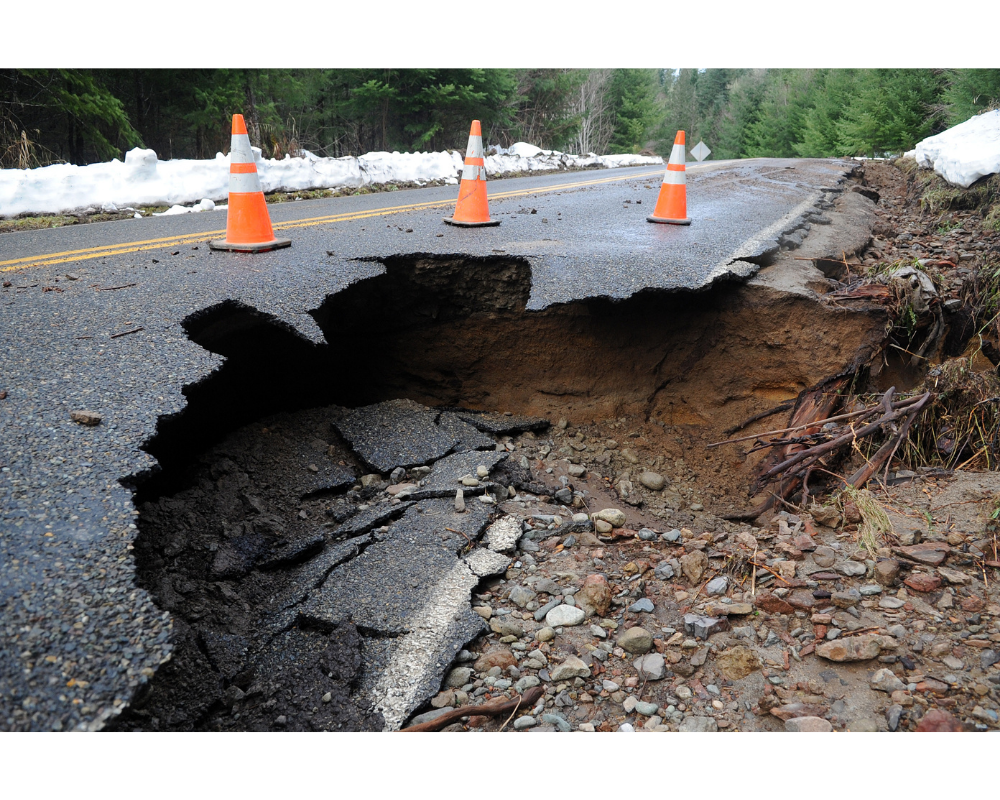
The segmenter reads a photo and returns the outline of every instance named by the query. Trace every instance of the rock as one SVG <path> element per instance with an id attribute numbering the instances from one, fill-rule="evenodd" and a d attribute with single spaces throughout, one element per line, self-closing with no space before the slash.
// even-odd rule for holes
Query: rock
<path id="1" fill-rule="evenodd" d="M 1000 661 L 1000 654 L 996 651 L 992 649 L 983 650 L 980 656 L 982 670 L 986 670 L 988 667 L 992 666 Z"/>
<path id="2" fill-rule="evenodd" d="M 893 704 L 886 709 L 885 713 L 887 725 L 890 731 L 896 731 L 904 708 L 898 704 Z"/>
<path id="3" fill-rule="evenodd" d="M 850 560 L 841 563 L 836 567 L 837 571 L 846 576 L 851 577 L 859 577 L 865 575 L 867 569 L 864 563 Z"/>
<path id="4" fill-rule="evenodd" d="M 586 616 L 586 612 L 581 608 L 574 606 L 563 604 L 554 608 L 546 614 L 545 618 L 546 624 L 550 627 L 554 628 L 562 626 L 573 626 L 581 624 L 584 620 Z"/>
<path id="5" fill-rule="evenodd" d="M 848 724 L 848 732 L 866 732 L 870 733 L 879 731 L 878 723 L 874 720 L 870 718 L 859 718 L 851 720 Z"/>
<path id="6" fill-rule="evenodd" d="M 629 607 L 628 610 L 633 613 L 652 613 L 654 609 L 652 601 L 645 597 L 638 600 Z"/>
<path id="7" fill-rule="evenodd" d="M 673 567 L 667 562 L 663 561 L 658 564 L 654 570 L 654 574 L 657 579 L 664 581 L 672 579 L 675 575 Z"/>
<path id="8" fill-rule="evenodd" d="M 838 526 L 841 521 L 841 516 L 835 507 L 814 505 L 808 509 L 811 515 L 817 524 L 832 528 Z"/>
<path id="9" fill-rule="evenodd" d="M 877 584 L 868 584 L 862 586 L 859 591 L 862 596 L 867 597 L 881 594 L 883 590 L 882 587 Z"/>
<path id="10" fill-rule="evenodd" d="M 660 653 L 647 653 L 634 661 L 633 665 L 637 671 L 640 679 L 644 680 L 657 681 L 663 679 L 665 675 L 665 659 Z"/>
<path id="11" fill-rule="evenodd" d="M 832 726 L 830 722 L 820 717 L 814 716 L 806 716 L 802 717 L 796 717 L 785 720 L 785 730 L 788 732 L 832 732 Z"/>
<path id="12" fill-rule="evenodd" d="M 787 603 L 795 608 L 806 610 L 812 609 L 816 601 L 811 592 L 807 590 L 795 590 L 787 598 Z"/>
<path id="13" fill-rule="evenodd" d="M 777 561 L 774 566 L 781 578 L 787 581 L 791 581 L 795 578 L 796 570 L 796 565 L 794 561 Z"/>
<path id="14" fill-rule="evenodd" d="M 525 675 L 516 682 L 514 686 L 515 692 L 522 693 L 528 689 L 539 685 L 541 681 L 539 677 L 534 675 Z"/>
<path id="15" fill-rule="evenodd" d="M 553 681 L 561 681 L 579 677 L 580 678 L 587 678 L 591 676 L 591 670 L 582 660 L 575 656 L 570 655 L 560 664 L 551 670 L 550 676 Z"/>
<path id="16" fill-rule="evenodd" d="M 836 561 L 836 550 L 827 546 L 820 546 L 813 552 L 812 557 L 814 561 L 818 566 L 826 568 L 832 567 Z"/>
<path id="17" fill-rule="evenodd" d="M 878 670 L 871 678 L 870 683 L 872 689 L 890 694 L 896 691 L 900 691 L 906 688 L 906 684 L 895 675 L 891 670 L 883 668 Z"/>
<path id="18" fill-rule="evenodd" d="M 536 597 L 536 593 L 530 590 L 520 586 L 516 586 L 509 592 L 509 598 L 512 603 L 522 609 L 532 600 Z"/>
<path id="19" fill-rule="evenodd" d="M 481 617 L 486 620 L 489 620 L 492 616 L 493 611 L 491 607 L 487 605 L 482 606 L 474 606 L 472 610 Z"/>
<path id="20" fill-rule="evenodd" d="M 462 489 L 457 489 L 454 504 L 455 511 L 459 513 L 465 513 L 466 507 L 463 491 Z"/>
<path id="21" fill-rule="evenodd" d="M 813 703 L 792 702 L 777 706 L 770 709 L 770 714 L 775 717 L 784 721 L 795 718 L 814 716 L 818 716 L 824 714 L 826 710 L 823 706 Z"/>
<path id="22" fill-rule="evenodd" d="M 831 602 L 839 608 L 846 609 L 856 605 L 861 599 L 861 595 L 859 591 L 853 588 L 851 588 L 845 591 L 832 593 L 831 598 Z"/>
<path id="23" fill-rule="evenodd" d="M 949 712 L 942 709 L 932 708 L 925 713 L 915 728 L 916 732 L 959 732 L 963 731 L 963 727 L 959 720 Z"/>
<path id="24" fill-rule="evenodd" d="M 460 688 L 470 682 L 473 671 L 470 667 L 458 667 L 451 670 L 446 677 L 444 684 L 444 689 Z"/>
<path id="25" fill-rule="evenodd" d="M 706 594 L 710 596 L 717 595 L 723 595 L 727 591 L 728 585 L 728 578 L 724 576 L 719 576 L 708 582 L 705 588 Z"/>
<path id="26" fill-rule="evenodd" d="M 709 565 L 707 555 L 702 551 L 695 551 L 686 555 L 680 559 L 681 566 L 684 574 L 688 579 L 692 585 L 699 583 Z"/>
<path id="27" fill-rule="evenodd" d="M 553 596 L 563 594 L 563 588 L 557 583 L 550 578 L 544 577 L 539 579 L 528 579 L 526 582 L 537 592 L 551 595 Z"/>
<path id="28" fill-rule="evenodd" d="M 752 614 L 754 609 L 749 603 L 710 603 L 706 605 L 706 614 L 709 616 L 739 616 Z"/>
<path id="29" fill-rule="evenodd" d="M 571 725 L 567 719 L 561 714 L 552 712 L 552 713 L 543 714 L 541 718 L 542 722 L 547 725 L 553 725 L 558 731 L 565 732 L 571 731 Z"/>
<path id="30" fill-rule="evenodd" d="M 703 640 L 715 633 L 722 631 L 727 627 L 727 622 L 726 618 L 708 617 L 691 613 L 684 614 L 683 621 L 685 632 Z"/>
<path id="31" fill-rule="evenodd" d="M 905 601 L 897 597 L 883 596 L 879 601 L 879 607 L 885 609 L 892 610 L 900 608 L 905 605 Z"/>
<path id="32" fill-rule="evenodd" d="M 482 655 L 474 662 L 474 670 L 478 673 L 487 673 L 491 668 L 497 667 L 504 671 L 511 666 L 516 666 L 517 660 L 511 651 L 506 649 L 500 649 Z"/>
<path id="33" fill-rule="evenodd" d="M 657 537 L 656 532 L 651 529 L 647 528 L 641 528 L 638 534 L 639 538 L 644 541 L 654 541 Z"/>
<path id="34" fill-rule="evenodd" d="M 622 511 L 612 508 L 608 508 L 600 511 L 594 515 L 595 519 L 604 521 L 612 525 L 613 528 L 620 528 L 624 526 L 626 522 L 626 516 Z"/>
<path id="35" fill-rule="evenodd" d="M 635 704 L 635 712 L 644 716 L 650 717 L 656 714 L 658 707 L 656 703 L 644 702 L 640 701 Z"/>
<path id="36" fill-rule="evenodd" d="M 913 528 L 904 528 L 896 531 L 897 538 L 900 544 L 906 546 L 910 546 L 921 543 L 922 538 L 922 533 L 920 530 Z"/>
<path id="37" fill-rule="evenodd" d="M 757 595 L 754 601 L 755 606 L 767 613 L 784 614 L 793 614 L 795 610 L 789 603 L 769 593 L 762 593 Z"/>
<path id="38" fill-rule="evenodd" d="M 688 715 L 680 724 L 678 728 L 679 732 L 718 732 L 718 725 L 716 720 L 710 717 L 696 716 Z"/>
<path id="39" fill-rule="evenodd" d="M 643 486 L 652 491 L 659 491 L 663 489 L 666 483 L 665 478 L 659 474 L 651 471 L 643 471 L 639 477 L 639 481 Z"/>
<path id="40" fill-rule="evenodd" d="M 947 544 L 936 542 L 928 542 L 914 545 L 895 548 L 896 552 L 913 561 L 932 566 L 938 566 L 944 561 L 951 549 Z"/>
<path id="41" fill-rule="evenodd" d="M 931 575 L 926 573 L 918 573 L 914 572 L 902 582 L 908 587 L 918 592 L 930 592 L 934 591 L 940 587 L 942 583 L 941 578 L 935 575 Z"/>
<path id="42" fill-rule="evenodd" d="M 537 631 L 535 635 L 536 640 L 540 642 L 545 642 L 553 640 L 555 637 L 555 631 L 550 627 L 546 626 Z"/>
<path id="43" fill-rule="evenodd" d="M 524 730 L 536 726 L 537 723 L 535 718 L 531 716 L 522 716 L 515 720 L 513 724 L 514 730 Z"/>
<path id="44" fill-rule="evenodd" d="M 102 421 L 102 417 L 98 413 L 86 410 L 70 411 L 70 418 L 77 423 L 88 426 L 96 426 Z"/>
<path id="45" fill-rule="evenodd" d="M 962 610 L 971 613 L 977 613 L 982 611 L 985 605 L 981 598 L 974 596 L 962 598 L 959 604 Z"/>
<path id="46" fill-rule="evenodd" d="M 900 563 L 894 559 L 880 559 L 876 562 L 875 571 L 875 578 L 879 584 L 887 587 L 892 585 L 896 579 L 900 570 Z"/>
<path id="47" fill-rule="evenodd" d="M 600 639 L 606 639 L 608 635 L 607 631 L 600 627 L 596 625 L 590 625 L 590 633 L 594 636 Z"/>
<path id="48" fill-rule="evenodd" d="M 843 638 L 819 644 L 815 651 L 818 656 L 837 662 L 861 661 L 873 659 L 878 656 L 881 651 L 881 636 L 868 634 L 858 636 Z"/>
<path id="49" fill-rule="evenodd" d="M 586 577 L 581 588 L 574 596 L 574 600 L 578 607 L 582 609 L 586 615 L 593 615 L 604 616 L 607 612 L 611 599 L 611 591 L 606 579 L 603 575 L 593 574 Z"/>
<path id="50" fill-rule="evenodd" d="M 680 541 L 682 537 L 681 531 L 677 529 L 673 529 L 661 535 L 661 539 L 669 543 L 676 543 Z"/>
<path id="51" fill-rule="evenodd" d="M 939 566 L 938 571 L 939 575 L 945 579 L 949 584 L 958 585 L 967 585 L 972 582 L 972 578 L 961 571 L 951 569 Z"/>
<path id="52" fill-rule="evenodd" d="M 717 665 L 728 680 L 741 680 L 762 667 L 762 662 L 756 652 L 745 646 L 739 645 L 721 653 L 716 660 Z"/>
<path id="53" fill-rule="evenodd" d="M 623 632 L 618 638 L 617 642 L 618 646 L 630 653 L 640 655 L 646 653 L 651 649 L 653 641 L 653 637 L 651 633 L 640 627 L 632 627 Z"/>
<path id="54" fill-rule="evenodd" d="M 455 703 L 455 692 L 452 690 L 448 690 L 440 693 L 430 700 L 432 707 L 439 709 L 452 707 Z"/>
<path id="55" fill-rule="evenodd" d="M 608 522 L 602 519 L 596 519 L 594 522 L 595 529 L 597 533 L 605 534 L 609 533 L 613 530 L 613 526 Z"/>

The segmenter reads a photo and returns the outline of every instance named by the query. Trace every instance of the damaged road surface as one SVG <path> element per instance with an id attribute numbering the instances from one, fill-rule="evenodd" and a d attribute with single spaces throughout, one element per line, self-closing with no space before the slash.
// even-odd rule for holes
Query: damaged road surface
<path id="1" fill-rule="evenodd" d="M 491 183 L 491 209 L 505 224 L 479 233 L 442 226 L 439 209 L 383 210 L 290 228 L 293 248 L 254 257 L 212 253 L 196 240 L 151 251 L 115 225 L 116 244 L 83 253 L 71 229 L 0 237 L 2 352 L 0 356 L 0 605 L 0 718 L 7 729 L 396 729 L 434 693 L 458 652 L 484 629 L 483 615 L 471 612 L 469 594 L 511 560 L 490 546 L 489 526 L 507 519 L 495 505 L 520 492 L 541 497 L 568 487 L 542 486 L 537 463 L 510 460 L 511 434 L 525 436 L 564 415 L 597 420 L 635 415 L 674 430 L 692 424 L 721 428 L 854 365 L 885 326 L 879 313 L 817 308 L 809 283 L 823 276 L 788 269 L 741 284 L 785 250 L 822 240 L 820 257 L 854 250 L 843 237 L 868 240 L 859 196 L 843 190 L 852 165 L 830 161 L 762 160 L 693 173 L 689 183 L 691 229 L 649 225 L 643 219 L 658 194 L 660 172 L 618 171 L 587 180 L 553 176 Z M 580 511 L 586 496 L 572 491 L 560 500 Z M 742 470 L 719 456 L 720 474 Z"/>

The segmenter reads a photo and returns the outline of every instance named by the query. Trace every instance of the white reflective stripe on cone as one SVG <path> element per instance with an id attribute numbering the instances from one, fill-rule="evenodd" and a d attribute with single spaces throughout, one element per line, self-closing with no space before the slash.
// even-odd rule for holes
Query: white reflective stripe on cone
<path id="1" fill-rule="evenodd" d="M 470 136 L 467 151 L 467 157 L 478 158 L 483 158 L 484 154 L 483 145 L 481 136 Z"/>
<path id="2" fill-rule="evenodd" d="M 229 193 L 260 193 L 262 190 L 258 175 L 255 171 L 251 173 L 230 173 Z"/>
<path id="3" fill-rule="evenodd" d="M 662 183 L 671 185 L 682 184 L 686 184 L 686 171 L 667 170 L 663 179 Z"/>
<path id="4" fill-rule="evenodd" d="M 685 164 L 685 145 L 681 144 L 674 144 L 672 148 L 671 154 L 669 159 L 669 163 L 680 164 Z"/>
<path id="5" fill-rule="evenodd" d="M 254 163 L 255 160 L 247 134 L 233 134 L 231 146 L 231 163 Z"/>
<path id="6" fill-rule="evenodd" d="M 484 166 L 466 164 L 463 168 L 461 180 L 474 180 L 478 179 L 486 181 L 486 171 Z"/>

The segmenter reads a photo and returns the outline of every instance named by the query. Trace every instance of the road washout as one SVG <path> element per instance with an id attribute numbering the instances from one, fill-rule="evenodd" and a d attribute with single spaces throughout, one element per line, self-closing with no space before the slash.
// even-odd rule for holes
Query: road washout
<path id="1" fill-rule="evenodd" d="M 825 276 L 793 253 L 846 258 L 869 245 L 873 199 L 847 191 L 805 227 L 787 232 L 782 251 L 753 282 L 685 295 L 646 291 L 621 302 L 593 299 L 527 312 L 531 272 L 522 260 L 401 256 L 385 260 L 386 273 L 341 291 L 312 313 L 330 345 L 317 348 L 250 307 L 227 303 L 186 321 L 190 338 L 228 360 L 214 375 L 188 390 L 189 407 L 162 424 L 148 448 L 164 469 L 139 480 L 138 579 L 174 617 L 175 653 L 111 728 L 177 730 L 396 729 L 429 699 L 440 709 L 545 685 L 546 695 L 517 728 L 664 729 L 774 728 L 774 721 L 820 711 L 838 725 L 870 725 L 874 703 L 859 666 L 844 674 L 854 699 L 832 711 L 816 699 L 831 679 L 816 669 L 783 677 L 802 652 L 823 626 L 853 633 L 874 623 L 852 580 L 871 568 L 851 550 L 852 532 L 815 529 L 819 519 L 782 512 L 758 527 L 721 518 L 746 506 L 745 492 L 760 456 L 703 446 L 833 376 L 857 374 L 884 346 L 887 316 L 880 306 L 842 308 L 817 302 Z M 700 627 L 685 615 L 737 619 L 744 603 L 768 613 L 767 625 Z M 825 212 L 869 220 L 857 242 L 832 241 Z M 744 586 L 748 558 L 772 556 L 755 577 L 775 600 L 771 610 Z M 823 579 L 854 600 L 825 610 L 833 592 L 788 606 L 789 592 L 823 594 Z M 555 607 L 583 608 L 595 625 L 546 624 Z M 623 634 L 646 624 L 652 613 L 660 630 L 635 646 Z M 711 575 L 727 583 L 708 609 L 703 591 Z M 774 570 L 775 563 L 805 561 L 811 570 Z M 474 715 L 464 728 L 500 727 Z M 512 522 L 515 537 L 490 536 Z M 578 514 L 609 509 L 600 521 Z M 832 577 L 812 579 L 838 563 Z M 768 712 L 796 704 L 784 717 Z"/>

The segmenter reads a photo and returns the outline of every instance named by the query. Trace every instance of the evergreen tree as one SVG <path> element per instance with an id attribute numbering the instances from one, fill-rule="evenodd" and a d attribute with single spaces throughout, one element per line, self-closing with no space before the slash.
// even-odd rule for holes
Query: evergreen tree
<path id="1" fill-rule="evenodd" d="M 955 125 L 961 123 L 989 108 L 996 108 L 1000 102 L 1000 69 L 957 69 L 948 71 L 946 78 L 946 86 L 943 93 L 943 99 L 948 109 L 948 124 Z"/>

